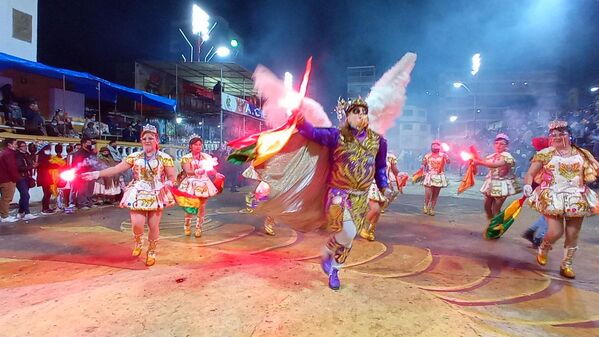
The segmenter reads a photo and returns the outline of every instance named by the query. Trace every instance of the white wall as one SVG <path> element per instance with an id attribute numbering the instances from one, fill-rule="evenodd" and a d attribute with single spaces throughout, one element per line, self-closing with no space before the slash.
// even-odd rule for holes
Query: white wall
<path id="1" fill-rule="evenodd" d="M 33 61 L 37 61 L 38 13 L 38 0 L 0 0 L 0 52 Z M 14 9 L 32 16 L 32 34 L 31 42 L 28 42 L 13 38 L 13 9 Z"/>

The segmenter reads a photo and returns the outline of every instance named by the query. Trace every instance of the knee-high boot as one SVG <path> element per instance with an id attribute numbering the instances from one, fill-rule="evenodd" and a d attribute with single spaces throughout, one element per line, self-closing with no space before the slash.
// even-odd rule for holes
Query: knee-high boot
<path id="1" fill-rule="evenodd" d="M 573 265 L 573 261 L 575 254 L 578 249 L 577 245 L 576 247 L 565 247 L 564 252 L 564 257 L 561 263 L 560 268 L 560 274 L 565 277 L 568 278 L 574 279 L 575 277 L 575 272 L 574 272 L 572 267 Z"/>
<path id="2" fill-rule="evenodd" d="M 149 240 L 148 239 L 149 243 L 146 260 L 146 266 L 152 266 L 155 264 L 156 260 L 156 248 L 158 240 L 159 239 L 154 239 L 156 240 Z"/>
<path id="3" fill-rule="evenodd" d="M 538 250 L 537 258 L 537 262 L 541 265 L 546 265 L 548 261 L 548 254 L 549 252 L 552 248 L 552 244 L 545 240 L 543 240 L 543 241 L 539 247 Z"/>
<path id="4" fill-rule="evenodd" d="M 140 256 L 142 251 L 143 245 L 143 234 L 134 234 L 134 241 L 135 243 L 134 248 L 132 252 L 132 256 L 136 257 Z"/>

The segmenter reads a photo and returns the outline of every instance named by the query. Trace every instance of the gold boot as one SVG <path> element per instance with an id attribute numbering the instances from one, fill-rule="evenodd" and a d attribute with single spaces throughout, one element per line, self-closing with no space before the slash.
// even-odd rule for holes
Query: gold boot
<path id="1" fill-rule="evenodd" d="M 361 229 L 359 233 L 360 237 L 365 238 L 363 239 L 369 240 L 370 236 L 370 232 L 366 229 L 365 228 Z"/>
<path id="2" fill-rule="evenodd" d="M 575 277 L 575 273 L 572 268 L 574 255 L 578 248 L 579 247 L 566 247 L 564 251 L 564 258 L 561 263 L 560 268 L 560 275 L 567 278 L 574 279 Z"/>
<path id="3" fill-rule="evenodd" d="M 435 216 L 435 212 L 433 208 L 431 206 L 428 210 L 428 215 L 431 216 Z"/>
<path id="4" fill-rule="evenodd" d="M 266 218 L 263 227 L 264 228 L 264 232 L 268 235 L 273 236 L 275 235 L 275 229 L 274 231 L 275 222 L 273 218 L 269 216 L 267 217 Z"/>
<path id="5" fill-rule="evenodd" d="M 196 226 L 194 236 L 196 238 L 200 238 L 202 235 L 202 228 L 204 220 L 204 218 L 203 217 L 199 218 L 199 216 L 196 221 Z"/>
<path id="6" fill-rule="evenodd" d="M 543 266 L 547 264 L 548 260 L 548 254 L 549 252 L 552 248 L 552 244 L 545 240 L 544 239 L 538 249 L 537 260 L 538 263 Z"/>
<path id="7" fill-rule="evenodd" d="M 156 260 L 156 248 L 158 240 L 158 239 L 154 240 L 149 240 L 148 239 L 149 243 L 146 260 L 146 266 L 152 266 L 155 264 Z"/>
<path id="8" fill-rule="evenodd" d="M 185 218 L 184 228 L 184 232 L 185 236 L 191 236 L 191 225 L 190 223 L 191 219 L 189 218 Z"/>
<path id="9" fill-rule="evenodd" d="M 140 256 L 142 251 L 143 245 L 143 234 L 134 234 L 134 238 L 135 244 L 134 248 L 132 252 L 132 256 L 136 257 Z"/>
<path id="10" fill-rule="evenodd" d="M 374 223 L 369 225 L 368 234 L 369 232 L 368 238 L 365 238 L 369 241 L 374 241 L 375 239 L 375 235 L 376 223 Z"/>
<path id="11" fill-rule="evenodd" d="M 426 205 L 424 205 L 423 208 L 423 213 L 428 215 L 429 213 L 429 207 Z"/>

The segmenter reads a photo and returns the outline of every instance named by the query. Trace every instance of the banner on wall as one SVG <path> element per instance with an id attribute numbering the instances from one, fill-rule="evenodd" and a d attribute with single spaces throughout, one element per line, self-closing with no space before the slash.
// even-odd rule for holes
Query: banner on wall
<path id="1" fill-rule="evenodd" d="M 229 94 L 222 93 L 221 101 L 221 105 L 222 109 L 228 111 L 250 116 L 261 119 L 265 118 L 264 117 L 263 111 L 254 105 L 245 100 Z"/>

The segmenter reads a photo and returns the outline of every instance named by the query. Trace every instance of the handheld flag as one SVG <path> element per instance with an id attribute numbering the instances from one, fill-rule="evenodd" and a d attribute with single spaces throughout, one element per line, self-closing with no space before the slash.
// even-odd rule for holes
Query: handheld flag
<path id="1" fill-rule="evenodd" d="M 424 168 L 421 167 L 417 172 L 413 174 L 412 179 L 412 183 L 414 184 L 419 183 L 424 180 Z"/>
<path id="2" fill-rule="evenodd" d="M 498 239 L 509 229 L 516 219 L 520 213 L 523 204 L 527 197 L 523 195 L 523 197 L 519 199 L 512 202 L 506 209 L 495 216 L 490 222 L 486 230 L 485 229 L 484 237 L 487 239 Z"/>

